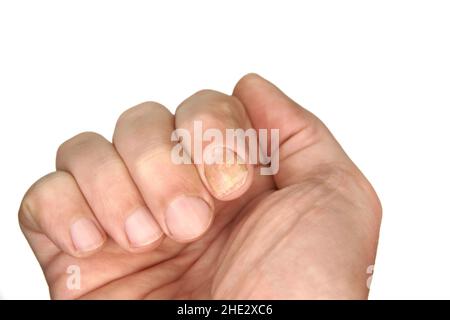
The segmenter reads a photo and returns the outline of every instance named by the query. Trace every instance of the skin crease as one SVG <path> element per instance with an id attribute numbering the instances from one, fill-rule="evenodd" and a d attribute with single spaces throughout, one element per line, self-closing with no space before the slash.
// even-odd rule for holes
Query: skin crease
<path id="1" fill-rule="evenodd" d="M 200 91 L 181 104 L 174 117 L 167 115 L 167 124 L 184 127 L 201 118 L 210 127 L 280 128 L 280 171 L 274 176 L 261 176 L 257 165 L 251 169 L 248 183 L 229 196 L 215 196 L 214 191 L 203 184 L 204 168 L 178 169 L 161 160 L 150 166 L 130 166 L 129 160 L 147 144 L 144 138 L 148 128 L 138 126 L 145 110 L 162 110 L 151 116 L 164 124 L 165 111 L 157 106 L 136 107 L 118 122 L 112 145 L 122 157 L 128 171 L 121 161 L 105 161 L 113 147 L 104 152 L 98 147 L 91 147 L 93 142 L 107 145 L 94 133 L 83 134 L 76 144 L 65 144 L 58 152 L 57 171 L 42 178 L 31 187 L 23 199 L 19 214 L 20 225 L 44 272 L 52 298 L 61 299 L 286 299 L 364 299 L 368 297 L 367 268 L 374 264 L 381 217 L 381 205 L 371 185 L 348 157 L 322 122 L 308 111 L 299 106 L 268 81 L 255 74 L 248 74 L 238 82 L 231 97 L 209 90 Z M 124 213 L 146 203 L 166 234 L 162 210 L 169 199 L 181 192 L 202 196 L 214 212 L 214 219 L 205 233 L 187 241 L 181 241 L 165 236 L 143 248 L 129 248 L 123 230 Z M 105 240 L 103 246 L 87 253 L 76 252 L 70 239 L 69 227 L 82 212 L 91 215 Z M 69 290 L 65 284 L 69 275 L 65 272 L 70 265 L 78 265 L 81 271 L 81 289 Z M 159 129 L 150 134 L 158 141 L 166 136 Z M 82 168 L 74 166 L 78 154 L 83 154 Z M 125 143 L 120 140 L 130 132 L 136 135 Z M 164 156 L 160 151 L 157 155 L 138 158 L 149 160 Z M 136 173 L 140 167 L 145 167 L 143 178 Z M 94 173 L 91 168 L 99 161 L 103 162 Z M 118 194 L 112 200 L 106 197 L 110 194 Z M 165 179 L 163 175 L 171 175 L 171 179 Z"/>

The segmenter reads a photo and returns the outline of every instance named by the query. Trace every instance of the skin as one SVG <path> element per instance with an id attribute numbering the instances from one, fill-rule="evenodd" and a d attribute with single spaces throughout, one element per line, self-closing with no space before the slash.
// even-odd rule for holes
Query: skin
<path id="1" fill-rule="evenodd" d="M 345 153 L 324 124 L 314 115 L 294 102 L 272 84 L 255 73 L 243 77 L 236 85 L 232 95 L 206 90 L 199 91 L 181 103 L 174 116 L 159 103 L 147 102 L 125 111 L 118 120 L 112 143 L 95 133 L 83 133 L 63 143 L 57 153 L 56 170 L 37 181 L 24 196 L 19 213 L 20 226 L 42 268 L 49 286 L 51 297 L 58 299 L 141 299 L 364 299 L 368 297 L 367 268 L 374 264 L 381 217 L 380 203 L 371 185 Z M 188 164 L 177 165 L 170 161 L 170 134 L 176 128 L 192 129 L 193 120 L 202 120 L 205 128 L 231 128 L 280 129 L 279 172 L 275 175 L 259 175 L 258 165 L 246 165 L 242 168 L 234 168 L 225 180 L 216 174 L 227 168 Z M 186 199 L 187 195 L 203 200 L 208 206 L 191 208 L 209 208 L 201 224 L 176 234 L 169 230 L 168 207 L 174 208 L 175 217 L 185 217 L 183 207 L 170 205 L 174 199 Z M 134 212 L 149 209 L 157 227 L 152 239 L 139 246 L 129 239 L 142 240 L 142 234 L 129 238 L 127 219 Z M 66 284 L 69 275 L 66 271 L 69 265 L 79 265 L 81 273 L 81 289 L 69 289 Z M 74 238 L 74 223 L 88 219 L 101 234 L 97 238 L 90 235 L 88 226 Z M 88 243 L 98 243 L 82 250 L 75 244 Z M 212 186 L 209 182 L 211 172 L 216 173 Z M 171 219 L 172 225 L 182 220 Z M 184 228 L 186 224 L 178 223 L 178 228 Z M 138 226 L 147 225 L 139 220 Z"/>

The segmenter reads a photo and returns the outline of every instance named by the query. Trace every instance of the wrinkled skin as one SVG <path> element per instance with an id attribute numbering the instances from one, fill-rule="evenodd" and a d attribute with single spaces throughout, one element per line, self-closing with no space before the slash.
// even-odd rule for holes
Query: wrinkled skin
<path id="1" fill-rule="evenodd" d="M 73 197 L 70 192 L 64 193 L 67 183 L 63 172 L 58 171 L 46 176 L 33 185 L 24 198 L 19 215 L 21 226 L 43 269 L 53 298 L 138 299 L 142 298 L 175 299 L 280 299 L 363 299 L 368 297 L 367 268 L 374 263 L 381 216 L 381 206 L 371 185 L 347 156 L 325 126 L 312 114 L 296 104 L 270 83 L 257 75 L 251 74 L 241 79 L 236 86 L 231 98 L 244 106 L 252 124 L 257 128 L 280 128 L 280 171 L 274 176 L 263 176 L 254 168 L 251 182 L 230 199 L 217 199 L 209 189 L 214 208 L 214 221 L 206 232 L 193 241 L 179 242 L 166 235 L 140 252 L 126 250 L 108 235 L 102 247 L 82 256 L 72 253 L 55 240 L 58 236 L 50 234 L 56 230 L 67 230 L 67 226 L 39 212 L 66 211 L 63 204 L 55 198 Z M 68 277 L 66 270 L 69 265 L 78 265 L 81 271 L 81 289 L 69 290 L 66 285 Z M 189 99 L 201 102 L 198 95 L 215 95 L 210 92 L 199 92 Z M 192 121 L 198 114 L 190 111 L 190 118 L 182 122 Z M 205 115 L 214 120 L 217 115 L 201 112 L 200 117 Z M 216 121 L 227 121 L 217 116 Z"/>

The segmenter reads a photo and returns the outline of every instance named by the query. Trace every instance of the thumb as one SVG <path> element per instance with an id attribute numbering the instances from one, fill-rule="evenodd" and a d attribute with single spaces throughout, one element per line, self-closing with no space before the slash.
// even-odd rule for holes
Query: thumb
<path id="1" fill-rule="evenodd" d="M 353 164 L 327 128 L 316 116 L 293 101 L 274 85 L 257 74 L 248 74 L 239 80 L 234 89 L 233 93 L 243 104 L 255 129 L 267 129 L 269 133 L 271 129 L 279 129 L 279 137 L 278 146 L 273 145 L 275 141 L 270 141 L 270 133 L 268 137 L 269 142 L 268 153 L 273 161 L 275 154 L 270 154 L 270 149 L 273 153 L 278 152 L 279 170 L 275 177 L 276 184 L 280 188 L 296 183 L 314 174 L 323 172 L 336 167 L 345 168 L 354 168 Z"/>

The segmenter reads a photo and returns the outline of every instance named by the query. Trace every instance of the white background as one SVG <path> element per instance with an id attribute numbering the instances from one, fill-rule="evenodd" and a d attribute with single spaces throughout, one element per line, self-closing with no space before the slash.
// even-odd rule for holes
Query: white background
<path id="1" fill-rule="evenodd" d="M 94 130 L 110 138 L 117 117 L 125 109 L 146 100 L 157 100 L 173 110 L 179 102 L 199 89 L 208 88 L 229 92 L 239 77 L 250 71 L 259 73 L 275 83 L 297 101 L 321 117 L 376 188 L 383 203 L 384 213 L 378 254 L 370 298 L 450 298 L 450 227 L 449 182 L 450 35 L 449 1 L 269 1 L 114 1 L 14 1 L 0 2 L 0 171 L 0 298 L 48 298 L 47 288 L 39 267 L 17 225 L 17 211 L 22 195 L 33 181 L 54 169 L 55 151 L 60 143 L 81 131 Z"/>

